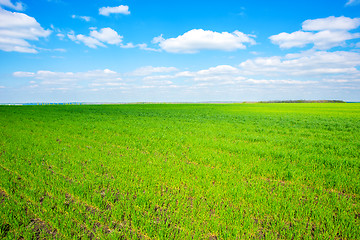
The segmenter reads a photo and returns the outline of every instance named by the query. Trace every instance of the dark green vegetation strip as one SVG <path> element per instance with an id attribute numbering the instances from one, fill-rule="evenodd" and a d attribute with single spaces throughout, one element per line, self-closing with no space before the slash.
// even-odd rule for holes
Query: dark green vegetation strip
<path id="1" fill-rule="evenodd" d="M 0 238 L 10 239 L 170 239 L 357 239 L 360 235 L 360 104 L 316 104 L 182 104 L 71 106 L 0 106 Z"/>

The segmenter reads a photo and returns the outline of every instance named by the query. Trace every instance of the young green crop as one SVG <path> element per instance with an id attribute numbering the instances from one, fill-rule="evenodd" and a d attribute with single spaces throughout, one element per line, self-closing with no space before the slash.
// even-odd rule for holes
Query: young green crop
<path id="1" fill-rule="evenodd" d="M 356 239 L 360 234 L 360 104 L 326 103 L 293 104 L 161 104 L 50 106 L 0 106 L 0 236 L 5 239 L 31 238 L 90 239 L 250 239 L 254 238 L 277 239 Z"/>

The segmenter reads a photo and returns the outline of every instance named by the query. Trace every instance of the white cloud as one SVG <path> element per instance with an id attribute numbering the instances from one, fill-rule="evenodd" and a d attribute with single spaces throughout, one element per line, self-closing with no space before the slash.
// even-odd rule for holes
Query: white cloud
<path id="1" fill-rule="evenodd" d="M 125 44 L 121 44 L 121 48 L 135 48 L 136 46 L 132 43 L 129 43 Z"/>
<path id="2" fill-rule="evenodd" d="M 159 75 L 157 76 L 148 76 L 143 78 L 143 83 L 147 84 L 145 85 L 160 86 L 166 86 L 173 85 L 174 83 L 168 79 L 172 79 L 176 77 L 173 75 Z"/>
<path id="3" fill-rule="evenodd" d="M 302 47 L 312 42 L 312 39 L 313 33 L 300 31 L 297 31 L 290 34 L 284 32 L 277 35 L 274 35 L 270 37 L 270 39 L 273 43 L 278 45 L 282 48 Z"/>
<path id="4" fill-rule="evenodd" d="M 304 21 L 302 26 L 302 30 L 291 33 L 285 33 L 285 32 L 275 35 L 269 37 L 272 43 L 276 44 L 285 49 L 296 47 L 303 47 L 309 44 L 313 44 L 316 49 L 324 50 L 329 49 L 333 47 L 340 46 L 344 46 L 347 40 L 355 39 L 360 37 L 360 33 L 351 33 L 348 31 L 358 28 L 360 25 L 360 18 L 335 17 L 331 16 L 330 17 Z M 318 31 L 316 32 L 310 32 L 312 31 Z"/>
<path id="5" fill-rule="evenodd" d="M 138 48 L 142 50 L 158 52 L 162 50 L 159 49 L 156 49 L 148 47 L 148 45 L 144 43 L 138 44 L 134 44 L 130 42 L 125 44 L 121 43 L 120 43 L 119 47 L 126 49 L 134 48 Z M 123 38 L 122 35 L 121 38 Z"/>
<path id="6" fill-rule="evenodd" d="M 87 16 L 82 16 L 72 15 L 73 20 L 74 19 L 78 19 L 76 18 L 81 19 L 85 21 L 88 22 L 91 20 L 91 17 Z"/>
<path id="7" fill-rule="evenodd" d="M 18 11 L 23 11 L 24 9 L 24 5 L 20 2 L 16 2 L 15 6 L 11 1 L 12 0 L 0 0 L 0 6 L 4 6 Z"/>
<path id="8" fill-rule="evenodd" d="M 351 79 L 323 79 L 324 82 L 337 83 L 347 83 L 360 82 L 360 79 L 355 79 L 349 80 Z"/>
<path id="9" fill-rule="evenodd" d="M 84 43 L 87 46 L 91 48 L 97 48 L 98 46 L 102 47 L 106 47 L 105 45 L 98 40 L 92 37 L 89 37 L 81 34 L 77 34 L 79 35 L 76 35 L 76 40 L 77 40 Z"/>
<path id="10" fill-rule="evenodd" d="M 18 77 L 32 77 L 36 74 L 32 72 L 25 72 L 19 71 L 21 72 L 15 72 L 14 71 L 13 76 Z"/>
<path id="11" fill-rule="evenodd" d="M 91 17 L 87 16 L 79 16 L 80 18 L 88 22 L 91 20 Z"/>
<path id="12" fill-rule="evenodd" d="M 69 39 L 73 41 L 77 41 L 76 38 L 75 33 L 72 29 L 67 35 Z"/>
<path id="13" fill-rule="evenodd" d="M 106 47 L 107 46 L 103 43 L 110 44 L 119 44 L 123 41 L 122 40 L 123 37 L 119 35 L 116 31 L 110 28 L 103 28 L 99 30 L 101 31 L 93 30 L 90 32 L 90 36 L 86 36 L 82 34 L 75 35 L 74 31 L 70 31 L 67 35 L 71 40 L 77 43 L 83 42 L 82 43 L 91 48 L 104 47 Z"/>
<path id="14" fill-rule="evenodd" d="M 201 70 L 197 72 L 200 75 L 231 75 L 239 73 L 239 71 L 237 68 L 227 65 L 219 65 L 215 67 L 210 67 L 210 68 L 205 70 Z"/>
<path id="15" fill-rule="evenodd" d="M 148 47 L 148 45 L 144 43 L 140 44 L 135 45 L 140 48 L 139 49 L 145 50 L 148 51 L 152 51 L 157 52 L 161 51 L 160 49 L 156 49 Z"/>
<path id="16" fill-rule="evenodd" d="M 84 81 L 90 84 L 94 83 L 95 84 L 107 86 L 113 85 L 121 85 L 119 84 L 122 80 L 120 74 L 114 71 L 107 69 L 102 70 L 96 70 L 85 72 L 57 72 L 41 70 L 36 72 L 23 72 L 21 71 L 13 73 L 13 76 L 21 78 L 30 78 L 34 79 L 39 80 L 41 85 L 67 85 L 76 86 L 80 82 Z"/>
<path id="17" fill-rule="evenodd" d="M 228 65 L 220 65 L 206 69 L 196 71 L 186 71 L 178 72 L 172 75 L 166 75 L 166 77 L 167 79 L 184 78 L 190 79 L 195 82 L 210 82 L 218 84 L 230 84 L 228 83 L 234 84 L 245 79 L 241 74 L 240 70 L 238 68 Z M 153 78 L 161 78 L 165 75 L 161 75 L 159 76 L 153 76 Z"/>
<path id="18" fill-rule="evenodd" d="M 308 51 L 300 54 L 289 54 L 284 57 L 277 56 L 271 57 L 263 57 L 245 61 L 240 64 L 242 72 L 246 75 L 275 76 L 312 76 L 310 77 L 319 76 L 345 74 L 350 75 L 358 73 L 357 67 L 360 66 L 360 53 L 341 51 L 334 52 L 316 51 Z"/>
<path id="19" fill-rule="evenodd" d="M 90 32 L 90 36 L 102 42 L 110 44 L 118 44 L 122 42 L 122 40 L 123 36 L 120 36 L 117 32 L 110 28 L 101 28 L 99 32 L 95 30 L 94 30 Z"/>
<path id="20" fill-rule="evenodd" d="M 119 82 L 106 82 L 98 83 L 100 82 L 97 82 L 89 84 L 89 86 L 96 87 L 100 87 L 109 86 L 113 87 L 118 86 L 126 86 L 127 84 Z"/>
<path id="21" fill-rule="evenodd" d="M 239 49 L 245 49 L 246 47 L 243 43 L 255 44 L 255 41 L 253 39 L 254 35 L 248 35 L 238 31 L 234 31 L 233 33 L 225 32 L 220 33 L 208 30 L 198 29 L 193 29 L 175 38 L 164 39 L 162 35 L 153 39 L 152 43 L 158 43 L 161 48 L 162 49 L 168 52 L 175 53 L 195 53 L 201 50 L 214 50 L 233 51 Z"/>
<path id="22" fill-rule="evenodd" d="M 346 6 L 350 6 L 360 4 L 360 0 L 348 0 L 346 4 Z"/>
<path id="23" fill-rule="evenodd" d="M 271 99 L 297 99 L 305 98 L 312 99 L 325 89 L 330 94 L 341 89 L 359 89 L 360 72 L 356 68 L 360 63 L 360 53 L 350 52 L 324 52 L 308 51 L 295 54 L 289 54 L 283 57 L 258 58 L 246 61 L 238 67 L 227 65 L 221 65 L 193 71 L 181 71 L 174 67 L 155 67 L 149 66 L 140 68 L 133 72 L 126 74 L 121 74 L 108 69 L 83 72 L 58 72 L 48 71 L 26 72 L 14 72 L 13 76 L 20 78 L 28 78 L 28 87 L 35 91 L 56 91 L 67 92 L 76 89 L 77 93 L 86 94 L 95 91 L 107 97 L 111 93 L 124 97 L 125 92 L 129 96 L 137 96 L 131 101 L 154 101 L 154 98 L 141 100 L 147 94 L 161 101 L 164 97 L 169 101 L 176 101 L 173 96 L 179 96 L 182 101 L 187 101 L 192 96 L 203 96 L 202 100 L 236 101 L 240 97 L 245 100 L 254 99 L 252 94 L 258 93 L 258 100 L 264 100 L 264 96 Z M 303 70 L 309 69 L 305 76 Z"/>
<path id="24" fill-rule="evenodd" d="M 60 33 L 56 34 L 56 35 L 60 40 L 64 40 L 65 36 L 64 34 Z"/>
<path id="25" fill-rule="evenodd" d="M 30 53 L 37 53 L 36 47 L 27 42 L 31 40 L 36 41 L 41 37 L 46 37 L 51 34 L 51 30 L 44 30 L 40 25 L 34 18 L 22 13 L 12 12 L 5 10 L 0 8 L 0 50 L 7 51 L 12 51 Z"/>
<path id="26" fill-rule="evenodd" d="M 165 73 L 174 72 L 178 71 L 178 69 L 174 67 L 160 67 L 146 66 L 137 69 L 130 74 L 130 75 L 139 76 L 143 76 L 150 75 L 154 73 Z"/>
<path id="27" fill-rule="evenodd" d="M 290 80 L 282 80 L 264 79 L 259 79 L 261 80 L 255 79 L 248 79 L 245 81 L 244 82 L 256 84 L 276 84 L 276 85 L 280 84 L 284 84 L 289 85 L 289 84 L 296 85 L 301 85 L 314 84 L 319 82 L 317 81 L 308 81 Z"/>
<path id="28" fill-rule="evenodd" d="M 159 35 L 161 36 L 155 37 L 153 38 L 152 43 L 153 43 L 155 44 L 160 43 L 166 39 L 163 38 L 163 34 Z"/>
<path id="29" fill-rule="evenodd" d="M 70 91 L 76 89 L 81 89 L 83 91 L 105 90 L 103 91 L 124 89 L 128 84 L 121 79 L 121 74 L 116 72 L 109 69 L 102 70 L 96 70 L 84 72 L 57 72 L 42 70 L 35 72 L 14 72 L 13 75 L 14 77 L 23 78 L 29 78 L 31 79 L 29 88 L 36 89 L 44 91 Z"/>
<path id="30" fill-rule="evenodd" d="M 119 14 L 123 14 L 127 15 L 130 14 L 129 7 L 125 5 L 121 5 L 117 7 L 103 7 L 99 9 L 99 13 L 100 15 L 109 16 L 111 14 L 115 14 L 113 13 Z"/>
<path id="31" fill-rule="evenodd" d="M 191 74 L 194 81 L 210 82 L 225 83 L 223 82 L 230 83 L 228 82 L 234 83 L 239 80 L 243 80 L 244 79 L 241 75 L 240 77 L 240 73 L 239 69 L 229 65 L 219 65 L 215 67 L 211 67 L 207 69 L 197 71 L 192 73 L 187 72 L 178 74 L 181 75 L 188 75 L 189 77 Z"/>
<path id="32" fill-rule="evenodd" d="M 345 16 L 338 17 L 330 16 L 330 17 L 304 21 L 302 25 L 302 29 L 306 31 L 320 31 L 324 30 L 337 31 L 347 31 L 358 28 L 360 25 L 360 18 L 353 18 L 343 17 Z"/>
<path id="33" fill-rule="evenodd" d="M 344 31 L 334 31 L 324 30 L 326 31 L 321 31 L 317 33 L 299 31 L 291 33 L 279 33 L 281 34 L 271 36 L 270 38 L 273 43 L 278 45 L 282 48 L 288 49 L 295 47 L 303 47 L 309 44 L 314 44 L 314 48 L 324 50 L 329 49 L 333 47 L 340 46 L 344 45 L 346 41 L 351 39 L 360 38 L 360 34 L 356 33 L 355 34 Z"/>
<path id="34" fill-rule="evenodd" d="M 233 84 L 240 81 L 246 79 L 240 75 L 239 69 L 229 65 L 218 65 L 220 66 L 210 67 L 210 68 L 197 71 L 186 71 L 178 72 L 178 69 L 171 67 L 167 68 L 161 67 L 162 68 L 144 67 L 140 68 L 133 72 L 132 75 L 141 76 L 146 76 L 142 79 L 145 81 L 152 80 L 163 80 L 176 79 L 183 78 L 191 80 L 195 82 L 211 82 L 214 84 Z M 154 73 L 166 73 L 170 73 L 171 74 L 163 75 L 151 75 Z"/>
<path id="35" fill-rule="evenodd" d="M 106 47 L 105 43 L 106 44 L 117 45 L 122 48 L 126 49 L 127 48 L 137 48 L 148 51 L 161 51 L 158 49 L 156 49 L 148 47 L 146 43 L 138 44 L 129 43 L 123 44 L 123 42 L 122 44 L 123 36 L 119 35 L 116 31 L 108 27 L 107 28 L 103 28 L 98 31 L 93 27 L 90 28 L 90 36 L 88 36 L 81 34 L 76 35 L 74 31 L 72 30 L 67 34 L 68 38 L 73 41 L 77 43 L 83 42 L 82 43 L 91 48 L 104 47 Z M 61 39 L 62 35 L 63 34 L 61 34 L 57 36 Z"/>

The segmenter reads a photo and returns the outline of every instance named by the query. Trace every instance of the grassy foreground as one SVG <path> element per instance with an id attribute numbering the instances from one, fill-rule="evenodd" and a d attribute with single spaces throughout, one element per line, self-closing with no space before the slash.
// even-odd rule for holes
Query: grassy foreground
<path id="1" fill-rule="evenodd" d="M 231 239 L 360 239 L 360 104 L 308 104 L 168 104 L 76 106 L 0 106 L 0 238 L 8 239 Z"/>

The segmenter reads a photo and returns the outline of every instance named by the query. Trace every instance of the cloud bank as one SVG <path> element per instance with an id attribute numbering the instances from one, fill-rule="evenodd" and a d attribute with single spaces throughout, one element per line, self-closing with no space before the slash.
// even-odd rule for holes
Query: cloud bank
<path id="1" fill-rule="evenodd" d="M 359 74 L 358 66 L 360 66 L 360 54 L 355 52 L 338 51 L 334 52 L 318 51 L 308 51 L 298 54 L 288 54 L 284 57 L 278 56 L 257 58 L 244 61 L 239 65 L 245 75 L 260 75 L 268 77 L 281 76 L 299 76 L 322 77 L 330 75 L 347 74 L 345 75 Z"/>
<path id="2" fill-rule="evenodd" d="M 330 49 L 334 47 L 340 46 L 344 46 L 347 40 L 350 40 L 360 38 L 360 33 L 352 33 L 348 31 L 353 30 L 360 26 L 360 18 L 337 17 L 331 16 L 330 17 L 304 21 L 302 25 L 302 30 L 297 31 L 292 33 L 287 33 L 285 32 L 275 35 L 269 37 L 272 42 L 273 43 L 280 46 L 280 48 L 288 49 L 295 47 L 304 47 L 309 44 L 313 44 L 315 49 L 325 50 Z"/>
<path id="3" fill-rule="evenodd" d="M 360 64 L 360 53 L 340 51 L 333 52 L 309 50 L 304 52 L 282 56 L 260 57 L 243 61 L 238 66 L 226 65 L 220 65 L 192 71 L 185 71 L 170 66 L 145 66 L 126 73 L 121 73 L 107 69 L 82 72 L 56 72 L 43 70 L 35 72 L 14 72 L 13 76 L 17 78 L 29 79 L 29 89 L 34 92 L 41 91 L 59 91 L 64 94 L 75 90 L 86 94 L 90 92 L 108 95 L 109 93 L 124 96 L 137 101 L 150 101 L 144 96 L 152 96 L 152 100 L 166 101 L 185 100 L 189 97 L 200 100 L 219 100 L 258 99 L 264 100 L 264 94 L 272 99 L 291 99 L 304 97 L 304 93 L 311 98 L 325 98 L 329 96 L 335 96 L 340 91 L 347 91 L 351 94 L 355 94 L 359 89 L 360 72 L 358 68 Z"/>

